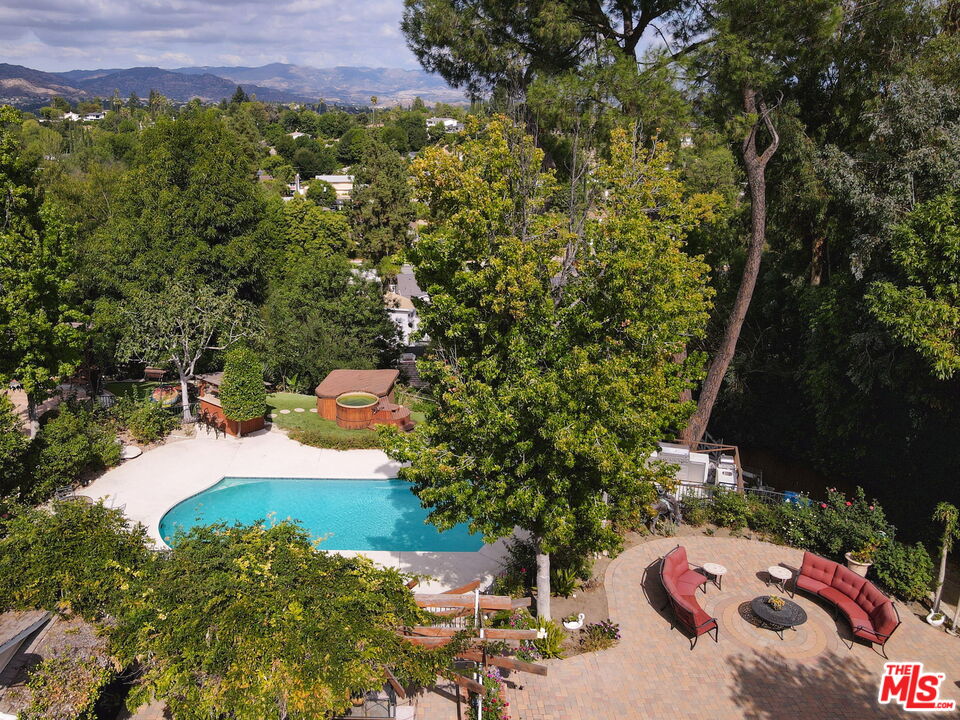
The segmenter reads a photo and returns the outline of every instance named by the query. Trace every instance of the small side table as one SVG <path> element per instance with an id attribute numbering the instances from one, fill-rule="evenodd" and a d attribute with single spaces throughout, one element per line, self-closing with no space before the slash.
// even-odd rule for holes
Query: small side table
<path id="1" fill-rule="evenodd" d="M 782 592 L 787 592 L 786 586 L 788 581 L 793 577 L 793 572 L 789 569 L 778 565 L 767 567 L 767 573 L 773 580 L 776 586 L 780 588 Z"/>
<path id="2" fill-rule="evenodd" d="M 718 589 L 722 590 L 722 577 L 727 573 L 727 569 L 722 565 L 715 563 L 709 562 L 703 564 L 702 567 L 708 578 L 716 585 Z"/>

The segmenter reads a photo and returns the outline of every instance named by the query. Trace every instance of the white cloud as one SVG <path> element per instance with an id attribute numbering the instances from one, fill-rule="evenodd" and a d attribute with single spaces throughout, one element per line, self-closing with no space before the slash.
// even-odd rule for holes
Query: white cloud
<path id="1" fill-rule="evenodd" d="M 316 65 L 359 65 L 413 68 L 417 65 L 399 30 L 403 0 L 279 0 L 268 3 L 257 0 L 5 0 L 0 7 L 0 60 L 51 71 L 151 64 L 169 68 L 187 65 L 256 65 L 271 62 L 287 62 Z"/>

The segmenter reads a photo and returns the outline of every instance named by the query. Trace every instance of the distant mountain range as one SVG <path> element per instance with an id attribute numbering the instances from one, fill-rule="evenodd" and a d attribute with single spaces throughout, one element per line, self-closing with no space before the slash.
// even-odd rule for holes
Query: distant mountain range
<path id="1" fill-rule="evenodd" d="M 155 67 L 139 67 L 123 69 L 77 70 L 55 73 L 34 70 L 23 66 L 0 63 L 0 103 L 32 109 L 49 103 L 52 97 L 59 95 L 73 102 L 96 97 L 109 98 L 117 91 L 124 99 L 134 92 L 144 98 L 154 89 L 172 100 L 184 102 L 196 97 L 204 101 L 217 101 L 231 96 L 238 84 L 248 93 L 266 102 L 316 102 L 321 98 L 328 102 L 346 104 L 368 104 L 371 96 L 377 96 L 379 105 L 408 103 L 418 96 L 428 102 L 464 102 L 463 93 L 449 87 L 442 79 L 419 70 L 354 67 L 319 68 L 281 63 L 274 63 L 258 67 L 189 67 L 167 70 Z"/>

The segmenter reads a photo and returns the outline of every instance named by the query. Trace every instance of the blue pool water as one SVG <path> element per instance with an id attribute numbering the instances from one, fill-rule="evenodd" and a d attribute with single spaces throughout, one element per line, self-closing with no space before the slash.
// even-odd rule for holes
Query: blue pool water
<path id="1" fill-rule="evenodd" d="M 441 551 L 466 552 L 480 550 L 482 538 L 470 534 L 463 524 L 442 533 L 426 521 L 427 514 L 405 480 L 249 478 L 227 477 L 210 488 L 179 503 L 164 515 L 159 526 L 161 536 L 168 544 L 177 530 L 221 522 L 249 524 L 262 519 L 299 521 L 316 539 L 328 535 L 320 547 L 327 550 Z"/>

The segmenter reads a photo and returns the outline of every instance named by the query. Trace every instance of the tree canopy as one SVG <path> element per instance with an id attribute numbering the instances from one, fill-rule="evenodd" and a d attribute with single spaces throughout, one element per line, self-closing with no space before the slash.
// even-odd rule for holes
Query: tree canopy
<path id="1" fill-rule="evenodd" d="M 434 343 L 434 354 L 419 366 L 421 375 L 434 385 L 437 405 L 412 435 L 393 434 L 387 452 L 410 465 L 400 471 L 430 510 L 430 519 L 443 529 L 464 521 L 489 541 L 509 535 L 518 526 L 533 533 L 542 556 L 568 545 L 590 552 L 613 547 L 617 536 L 605 522 L 612 516 L 607 496 L 629 505 L 649 497 L 657 471 L 646 464 L 657 441 L 682 425 L 693 406 L 680 398 L 698 374 L 699 356 L 676 362 L 688 339 L 703 332 L 709 306 L 704 263 L 683 253 L 683 234 L 711 212 L 715 197 L 685 197 L 667 151 L 660 146 L 642 149 L 620 130 L 612 138 L 611 157 L 596 173 L 596 211 L 575 233 L 550 201 L 557 189 L 553 175 L 540 170 L 542 154 L 528 137 L 501 117 L 484 126 L 473 125 L 456 154 L 429 149 L 413 164 L 418 194 L 430 209 L 430 222 L 409 254 L 431 301 L 421 305 L 421 324 Z M 549 574 L 538 577 L 538 611 L 549 618 Z"/>

